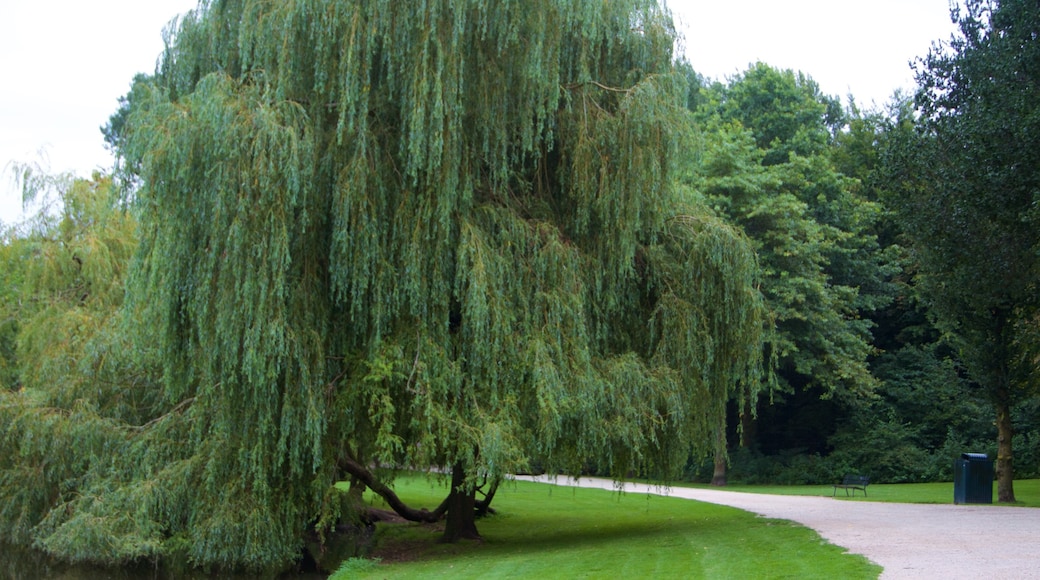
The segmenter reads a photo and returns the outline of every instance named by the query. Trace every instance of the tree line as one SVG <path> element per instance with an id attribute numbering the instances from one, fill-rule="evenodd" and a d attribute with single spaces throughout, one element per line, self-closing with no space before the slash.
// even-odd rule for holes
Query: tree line
<path id="1" fill-rule="evenodd" d="M 53 209 L 7 231 L 0 247 L 0 538 L 69 560 L 109 564 L 175 561 L 210 570 L 276 571 L 297 565 L 309 534 L 323 542 L 345 526 L 370 524 L 380 516 L 361 495 L 372 491 L 406 519 L 444 523 L 444 541 L 478 537 L 477 518 L 489 512 L 498 484 L 513 473 L 535 470 L 631 477 L 829 483 L 854 470 L 887 482 L 946 479 L 959 452 L 996 449 L 1000 501 L 1014 501 L 1012 477 L 1037 472 L 1036 197 L 1034 147 L 1037 12 L 1025 2 L 969 2 L 953 14 L 961 32 L 917 61 L 918 92 L 868 112 L 823 93 L 809 75 L 757 63 L 726 81 L 706 79 L 673 52 L 677 35 L 667 9 L 652 1 L 432 2 L 419 7 L 403 2 L 204 2 L 171 27 L 155 74 L 139 75 L 102 132 L 119 160 L 113 173 L 84 180 L 21 167 L 26 197 L 54 201 Z M 440 506 L 407 506 L 392 490 L 400 469 L 442 470 L 452 486 Z"/>

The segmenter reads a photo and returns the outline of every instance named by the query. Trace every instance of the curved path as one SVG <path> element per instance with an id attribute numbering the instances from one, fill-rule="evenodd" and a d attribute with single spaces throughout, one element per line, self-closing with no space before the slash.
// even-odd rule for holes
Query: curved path
<path id="1" fill-rule="evenodd" d="M 829 497 L 772 495 L 683 488 L 663 488 L 641 484 L 625 483 L 623 491 L 671 496 L 730 506 L 772 518 L 793 521 L 814 529 L 827 541 L 861 555 L 884 567 L 881 579 L 950 579 L 965 578 L 1040 579 L 1040 509 L 985 505 L 905 504 L 875 502 L 841 501 Z M 545 476 L 531 477 L 517 476 L 517 479 L 562 485 L 618 490 L 618 485 L 609 479 L 559 477 L 553 480 Z"/>

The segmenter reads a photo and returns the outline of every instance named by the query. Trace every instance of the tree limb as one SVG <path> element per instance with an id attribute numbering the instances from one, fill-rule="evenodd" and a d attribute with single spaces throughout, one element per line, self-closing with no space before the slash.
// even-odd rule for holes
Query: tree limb
<path id="1" fill-rule="evenodd" d="M 568 90 L 572 90 L 580 87 L 584 85 L 592 85 L 606 91 L 628 94 L 633 90 L 629 87 L 628 89 L 608 86 L 593 80 L 587 80 L 589 81 L 580 82 L 564 85 L 564 88 Z"/>
<path id="2" fill-rule="evenodd" d="M 491 482 L 490 487 L 487 492 L 484 493 L 484 499 L 475 502 L 477 517 L 482 517 L 487 515 L 497 513 L 490 506 L 500 483 L 501 479 L 496 477 Z"/>
<path id="3" fill-rule="evenodd" d="M 164 414 L 149 421 L 143 425 L 130 427 L 133 429 L 139 431 L 143 431 L 167 418 L 172 415 L 177 413 L 196 401 L 194 396 L 186 399 L 174 406 L 171 410 Z"/>
<path id="4" fill-rule="evenodd" d="M 431 523 L 439 521 L 447 509 L 447 499 L 443 502 L 432 512 L 424 508 L 417 510 L 407 505 L 397 496 L 395 492 L 378 479 L 373 473 L 352 458 L 344 456 L 340 458 L 340 466 L 348 473 L 356 478 L 385 500 L 389 507 L 402 517 L 410 521 L 426 523 Z"/>

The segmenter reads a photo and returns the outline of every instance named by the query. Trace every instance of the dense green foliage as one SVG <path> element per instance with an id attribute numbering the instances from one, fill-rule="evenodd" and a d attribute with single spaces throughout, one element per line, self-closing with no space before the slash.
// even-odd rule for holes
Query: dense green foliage
<path id="1" fill-rule="evenodd" d="M 833 98 L 823 96 L 811 78 L 757 63 L 725 85 L 718 83 L 702 88 L 695 102 L 695 116 L 702 130 L 701 156 L 683 177 L 692 197 L 709 206 L 723 219 L 744 231 L 754 242 L 762 273 L 761 288 L 774 324 L 767 338 L 765 356 L 776 364 L 779 388 L 772 391 L 768 406 L 736 408 L 728 441 L 741 449 L 732 455 L 733 476 L 739 480 L 765 475 L 760 468 L 749 469 L 748 455 L 821 454 L 829 452 L 842 414 L 872 396 L 878 384 L 868 365 L 874 352 L 871 317 L 892 300 L 891 276 L 899 269 L 879 246 L 877 228 L 882 213 L 879 203 L 866 197 L 860 176 L 843 174 L 838 167 L 847 117 Z M 818 470 L 793 469 L 803 477 L 826 477 Z M 716 481 L 722 467 L 716 463 Z"/>
<path id="2" fill-rule="evenodd" d="M 471 500 L 478 482 L 538 465 L 577 471 L 590 462 L 619 477 L 633 470 L 675 476 L 690 456 L 709 452 L 731 396 L 753 396 L 761 383 L 764 316 L 752 246 L 740 232 L 681 197 L 672 179 L 691 133 L 685 75 L 673 71 L 674 32 L 668 14 L 654 2 L 430 2 L 260 2 L 227 0 L 203 3 L 175 27 L 156 75 L 138 79 L 105 134 L 142 185 L 133 198 L 141 238 L 124 305 L 110 304 L 106 314 L 122 318 L 123 335 L 98 324 L 99 367 L 80 371 L 84 385 L 106 380 L 115 348 L 128 360 L 112 382 L 114 392 L 142 397 L 125 412 L 84 391 L 40 407 L 41 386 L 26 383 L 7 408 L 6 472 L 56 469 L 29 499 L 2 485 L 10 539 L 33 543 L 62 558 L 108 562 L 175 557 L 205 568 L 280 569 L 298 560 L 306 530 L 326 531 L 353 512 L 332 484 L 374 466 L 450 467 Z M 22 356 L 26 375 L 33 360 L 71 356 L 67 352 Z M 50 371 L 39 380 L 56 385 L 68 377 Z"/>
<path id="3" fill-rule="evenodd" d="M 709 455 L 738 482 L 830 483 L 853 471 L 891 482 L 949 479 L 952 460 L 964 451 L 984 451 L 999 458 L 1002 500 L 1011 497 L 1011 446 L 1023 476 L 1040 472 L 1040 400 L 1037 396 L 1037 104 L 1037 12 L 1024 1 L 968 2 L 958 15 L 962 34 L 921 60 L 915 101 L 897 95 L 887 110 L 844 109 L 806 75 L 757 63 L 725 83 L 706 80 L 673 54 L 676 36 L 667 10 L 651 0 L 598 3 L 577 0 L 424 2 L 206 0 L 168 30 L 167 47 L 154 74 L 138 75 L 102 133 L 119 160 L 114 176 L 80 180 L 19 168 L 26 193 L 46 210 L 3 233 L 0 256 L 0 538 L 70 560 L 109 563 L 174 561 L 204 569 L 281 570 L 299 560 L 306 540 L 372 516 L 359 500 L 365 486 L 390 498 L 395 467 L 444 470 L 457 483 L 433 512 L 393 507 L 420 522 L 447 517 L 446 539 L 475 534 L 476 495 L 510 472 L 537 469 L 672 478 L 683 472 L 700 479 Z"/>
<path id="4" fill-rule="evenodd" d="M 1001 501 L 1015 501 L 1012 486 L 1013 404 L 1034 393 L 1039 346 L 1036 329 L 1038 307 L 1037 280 L 1040 275 L 1038 255 L 1037 182 L 1040 95 L 1035 88 L 1040 79 L 1040 45 L 1036 42 L 1040 16 L 1034 3 L 1013 1 L 992 2 L 968 1 L 958 15 L 961 34 L 945 49 L 936 48 L 921 63 L 917 75 L 920 88 L 915 99 L 918 133 L 910 134 L 894 149 L 887 166 L 897 184 L 892 200 L 911 240 L 920 271 L 916 279 L 937 326 L 953 344 L 968 373 L 994 406 L 998 433 L 997 467 Z"/>
<path id="5" fill-rule="evenodd" d="M 3 496 L 0 535 L 3 540 L 23 544 L 39 542 L 50 548 L 69 541 L 68 535 L 47 533 L 66 512 L 66 504 L 88 488 L 88 472 L 96 467 L 117 473 L 121 455 L 135 443 L 131 426 L 147 422 L 159 393 L 139 364 L 141 347 L 122 331 L 118 310 L 123 300 L 123 281 L 135 244 L 135 221 L 115 208 L 111 179 L 96 177 L 94 181 L 76 180 L 62 176 L 51 178 L 27 172 L 26 188 L 46 199 L 45 208 L 60 207 L 60 213 L 43 212 L 21 230 L 13 230 L 0 246 L 0 258 L 7 294 L 0 308 L 0 318 L 16 322 L 4 328 L 5 339 L 14 344 L 4 352 L 5 382 L 0 403 L 0 430 L 4 452 L 0 458 L 0 489 Z M 103 556 L 117 559 L 124 538 L 118 532 L 99 539 L 109 549 Z M 98 559 L 98 553 L 81 551 L 69 554 L 70 559 Z M 120 525 L 126 525 L 135 515 L 123 505 Z M 65 529 L 74 533 L 74 524 Z"/>
<path id="6" fill-rule="evenodd" d="M 779 360 L 782 378 L 789 387 L 815 386 L 822 393 L 860 395 L 871 392 L 874 383 L 866 365 L 870 349 L 870 323 L 861 316 L 886 303 L 883 280 L 886 273 L 872 228 L 879 212 L 877 205 L 858 196 L 858 182 L 838 172 L 826 155 L 834 102 L 822 96 L 811 80 L 758 63 L 726 86 L 714 85 L 697 115 L 707 129 L 701 163 L 691 168 L 690 187 L 721 215 L 742 229 L 754 241 L 763 272 L 763 291 L 777 326 L 768 346 Z"/>

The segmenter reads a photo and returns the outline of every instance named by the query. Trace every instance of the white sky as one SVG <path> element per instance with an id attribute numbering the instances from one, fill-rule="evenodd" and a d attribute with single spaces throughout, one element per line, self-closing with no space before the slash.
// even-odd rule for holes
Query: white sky
<path id="1" fill-rule="evenodd" d="M 117 99 L 128 91 L 131 79 L 137 72 L 152 72 L 162 47 L 162 28 L 174 17 L 195 7 L 196 0 L 0 0 L 0 220 L 8 224 L 20 219 L 20 193 L 13 187 L 8 162 L 39 163 L 52 172 L 70 171 L 87 178 L 94 169 L 109 169 L 113 163 L 99 130 L 118 106 Z M 844 98 L 851 93 L 860 105 L 885 104 L 896 88 L 911 89 L 914 81 L 908 62 L 926 54 L 933 41 L 948 39 L 954 28 L 949 19 L 949 0 L 666 0 L 685 35 L 686 51 L 694 68 L 703 75 L 722 80 L 746 70 L 749 64 L 760 60 L 777 68 L 799 70 L 814 78 L 825 94 Z"/>

